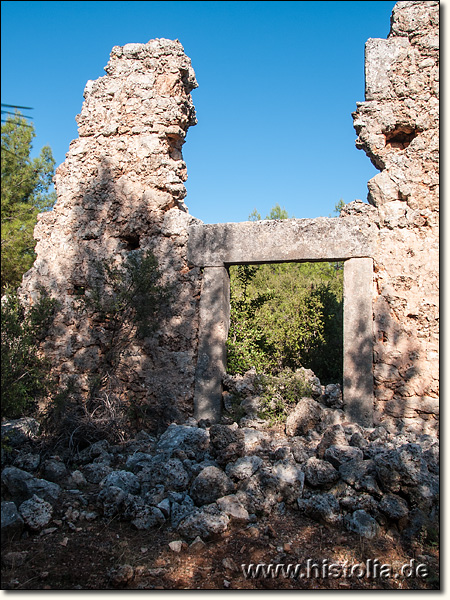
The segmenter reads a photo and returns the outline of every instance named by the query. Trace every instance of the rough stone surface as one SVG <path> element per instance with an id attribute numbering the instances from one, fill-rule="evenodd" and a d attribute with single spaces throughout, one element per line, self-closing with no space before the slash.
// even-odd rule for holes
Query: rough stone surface
<path id="1" fill-rule="evenodd" d="M 33 494 L 33 497 L 21 504 L 19 508 L 19 511 L 26 525 L 31 529 L 35 531 L 39 531 L 48 525 L 52 518 L 53 510 L 51 504 Z"/>
<path id="2" fill-rule="evenodd" d="M 108 398 L 118 402 L 129 395 L 137 403 L 145 406 L 154 431 L 164 430 L 171 421 L 181 421 L 193 412 L 194 379 L 198 330 L 198 298 L 201 282 L 201 271 L 186 261 L 187 227 L 198 220 L 188 215 L 184 202 L 187 173 L 181 150 L 189 127 L 197 123 L 190 93 L 197 85 L 193 69 L 179 41 L 156 39 L 144 44 L 130 44 L 113 48 L 104 76 L 86 84 L 82 109 L 77 118 L 79 137 L 71 143 L 65 162 L 57 168 L 55 179 L 57 201 L 53 210 L 40 215 L 35 231 L 37 257 L 33 267 L 23 279 L 22 296 L 31 304 L 42 284 L 60 301 L 60 308 L 42 348 L 54 366 L 54 373 L 63 388 L 70 377 L 77 376 L 80 394 L 88 394 L 90 373 L 105 365 L 105 328 L 88 313 L 81 318 L 77 308 L 79 296 L 95 273 L 94 261 L 113 260 L 119 266 L 133 252 L 152 250 L 158 261 L 164 282 L 172 285 L 170 311 L 163 309 L 161 326 L 154 335 L 144 339 L 134 337 L 116 372 L 117 378 L 109 380 Z"/>
<path id="3" fill-rule="evenodd" d="M 1 530 L 2 538 L 5 539 L 19 536 L 23 530 L 24 522 L 14 502 L 6 501 L 1 501 Z"/>
<path id="4" fill-rule="evenodd" d="M 372 517 L 364 510 L 355 510 L 352 515 L 346 515 L 344 518 L 344 524 L 348 530 L 356 533 L 364 538 L 371 539 L 377 536 L 380 532 L 380 528 L 376 520 Z"/>
<path id="5" fill-rule="evenodd" d="M 354 126 L 358 135 L 356 146 L 363 149 L 380 172 L 368 182 L 370 206 L 354 203 L 344 208 L 342 216 L 359 214 L 379 226 L 377 250 L 374 255 L 374 343 L 375 419 L 398 428 L 414 427 L 418 432 L 432 431 L 437 425 L 439 389 L 438 385 L 439 223 L 439 2 L 398 2 L 394 7 L 388 39 L 370 39 L 366 45 L 366 102 L 358 103 L 354 118 Z"/>
<path id="6" fill-rule="evenodd" d="M 320 422 L 322 416 L 323 410 L 319 403 L 310 398 L 302 398 L 298 403 L 295 408 L 288 416 L 286 422 L 286 433 L 291 436 L 302 435 L 306 435 L 311 429 L 315 429 Z"/>
<path id="7" fill-rule="evenodd" d="M 328 485 L 336 481 L 339 477 L 339 475 L 335 468 L 328 462 L 314 457 L 312 457 L 305 463 L 305 475 L 307 482 L 313 486 L 321 486 Z"/>
<path id="8" fill-rule="evenodd" d="M 220 469 L 213 466 L 209 466 L 202 470 L 192 483 L 190 494 L 196 505 L 200 506 L 213 503 L 218 498 L 228 495 L 234 491 L 234 485 L 230 478 Z"/>
<path id="9" fill-rule="evenodd" d="M 4 444 L 14 447 L 17 447 L 35 437 L 39 433 L 40 423 L 31 417 L 23 417 L 23 418 L 12 420 L 6 420 L 1 423 L 1 437 Z"/>
<path id="10" fill-rule="evenodd" d="M 222 533 L 227 529 L 229 522 L 229 518 L 225 513 L 221 512 L 215 503 L 210 505 L 196 510 L 189 515 L 182 521 L 178 527 L 178 531 L 185 537 L 192 540 L 198 536 L 203 539 L 207 539 L 212 535 Z"/>

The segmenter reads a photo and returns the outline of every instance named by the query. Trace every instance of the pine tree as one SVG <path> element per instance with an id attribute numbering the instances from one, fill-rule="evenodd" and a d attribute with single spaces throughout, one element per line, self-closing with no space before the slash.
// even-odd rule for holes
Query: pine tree
<path id="1" fill-rule="evenodd" d="M 56 199 L 56 192 L 49 192 L 54 172 L 55 162 L 50 148 L 46 146 L 42 148 L 39 157 L 31 159 L 32 140 L 35 136 L 34 127 L 17 111 L 15 115 L 8 118 L 1 128 L 1 285 L 2 293 L 7 289 L 14 290 L 20 285 L 23 275 L 32 265 L 35 258 L 33 232 L 38 213 L 51 209 Z"/>

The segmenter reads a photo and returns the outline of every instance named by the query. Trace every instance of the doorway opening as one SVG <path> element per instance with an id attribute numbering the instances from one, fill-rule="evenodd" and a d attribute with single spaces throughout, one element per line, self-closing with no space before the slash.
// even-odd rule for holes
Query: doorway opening
<path id="1" fill-rule="evenodd" d="M 242 374 L 254 367 L 258 373 L 275 375 L 286 370 L 296 371 L 301 368 L 311 369 L 324 385 L 338 383 L 343 386 L 343 262 L 290 262 L 254 265 L 248 264 L 229 266 L 230 284 L 230 324 L 227 342 L 227 373 L 232 374 Z"/>

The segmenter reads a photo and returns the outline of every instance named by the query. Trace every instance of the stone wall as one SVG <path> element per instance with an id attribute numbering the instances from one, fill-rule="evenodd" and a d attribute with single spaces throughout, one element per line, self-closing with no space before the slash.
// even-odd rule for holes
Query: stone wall
<path id="1" fill-rule="evenodd" d="M 378 248 L 374 257 L 375 278 L 374 303 L 374 343 L 375 413 L 378 421 L 409 427 L 428 429 L 437 426 L 439 384 L 438 357 L 439 197 L 439 2 L 397 2 L 392 13 L 390 34 L 387 39 L 369 39 L 366 45 L 365 71 L 366 79 L 365 102 L 359 103 L 353 119 L 358 136 L 356 147 L 363 149 L 380 172 L 368 182 L 370 206 L 354 202 L 344 209 L 344 214 L 359 214 L 379 226 Z"/>
<path id="2" fill-rule="evenodd" d="M 82 393 L 86 394 L 91 384 L 89 379 L 98 374 L 104 351 L 102 327 L 89 318 L 81 318 L 75 308 L 96 260 L 112 259 L 119 265 L 131 251 L 153 249 L 166 281 L 174 286 L 170 314 L 155 336 L 141 341 L 136 339 L 128 349 L 113 391 L 122 401 L 145 405 L 156 426 L 163 426 L 192 412 L 194 371 L 197 345 L 198 298 L 201 275 L 199 269 L 188 265 L 186 258 L 187 226 L 197 220 L 189 216 L 184 203 L 186 172 L 181 150 L 189 127 L 197 123 L 190 93 L 197 85 L 191 64 L 178 41 L 155 39 L 146 44 L 131 44 L 113 48 L 104 77 L 87 83 L 81 113 L 77 118 L 79 138 L 72 142 L 64 163 L 57 169 L 55 183 L 58 197 L 54 210 L 40 215 L 35 231 L 37 258 L 33 267 L 24 277 L 22 291 L 33 302 L 39 285 L 44 285 L 62 304 L 43 348 L 62 384 L 75 374 Z"/>
<path id="3" fill-rule="evenodd" d="M 387 40 L 368 40 L 366 47 L 366 101 L 358 104 L 354 117 L 358 148 L 363 148 L 380 173 L 369 182 L 369 204 L 354 201 L 345 207 L 339 219 L 297 220 L 280 228 L 275 222 L 203 226 L 188 214 L 184 204 L 186 169 L 181 150 L 188 128 L 196 123 L 190 92 L 197 85 L 190 63 L 178 41 L 160 40 L 114 48 L 104 77 L 87 84 L 82 112 L 78 117 L 79 138 L 72 142 L 66 159 L 56 172 L 57 203 L 53 211 L 41 215 L 35 231 L 37 259 L 23 281 L 22 292 L 32 303 L 41 284 L 60 300 L 61 307 L 43 349 L 52 362 L 62 385 L 74 374 L 84 395 L 89 391 L 90 379 L 101 367 L 104 351 L 102 327 L 91 318 L 81 318 L 75 309 L 96 260 L 112 259 L 121 264 L 131 251 L 153 249 L 166 280 L 174 286 L 173 302 L 155 336 L 133 341 L 119 369 L 115 392 L 121 402 L 145 406 L 149 424 L 158 429 L 194 413 L 195 368 L 208 375 L 201 390 L 208 391 L 211 367 L 208 354 L 212 339 L 222 339 L 229 324 L 216 318 L 214 311 L 201 315 L 199 301 L 202 291 L 212 297 L 226 293 L 226 264 L 236 262 L 237 238 L 265 235 L 264 261 L 296 260 L 305 245 L 303 237 L 316 234 L 333 257 L 323 255 L 317 244 L 313 260 L 362 256 L 374 260 L 374 346 L 375 420 L 393 428 L 433 429 L 437 426 L 438 404 L 438 31 L 439 2 L 398 2 L 393 11 L 391 31 Z M 363 349 L 355 328 L 353 363 L 370 353 L 365 335 Z M 359 237 L 375 230 L 369 252 L 359 253 Z M 210 278 L 202 284 L 203 266 L 221 271 L 219 285 Z M 260 249 L 250 244 L 249 257 L 239 258 L 238 262 L 259 261 Z M 228 254 L 216 264 L 214 250 L 226 246 Z M 224 347 L 214 348 L 217 361 L 224 363 Z M 187 255 L 189 234 L 197 253 Z M 346 245 L 347 229 L 355 247 Z M 194 258 L 200 256 L 210 261 L 203 264 Z M 290 228 L 290 238 L 284 235 L 285 226 Z M 352 324 L 359 312 L 352 311 Z M 286 248 L 293 235 L 296 241 Z"/>

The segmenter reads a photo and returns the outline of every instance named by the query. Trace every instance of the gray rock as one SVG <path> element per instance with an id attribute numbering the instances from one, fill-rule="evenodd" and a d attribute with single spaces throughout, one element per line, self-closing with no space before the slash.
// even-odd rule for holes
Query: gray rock
<path id="1" fill-rule="evenodd" d="M 18 538 L 22 532 L 24 524 L 24 522 L 14 502 L 6 501 L 1 501 L 1 530 L 2 538 L 6 539 L 14 537 Z"/>
<path id="2" fill-rule="evenodd" d="M 322 493 L 321 494 L 317 494 L 307 499 L 298 498 L 297 503 L 299 511 L 314 519 L 330 525 L 339 525 L 342 521 L 342 516 L 340 512 L 340 505 L 332 493 Z"/>
<path id="3" fill-rule="evenodd" d="M 249 513 L 241 503 L 236 495 L 232 494 L 232 495 L 225 496 L 216 500 L 216 503 L 220 510 L 227 515 L 232 519 L 237 521 L 248 522 L 249 520 Z"/>
<path id="4" fill-rule="evenodd" d="M 129 456 L 126 462 L 126 469 L 134 473 L 140 472 L 144 468 L 148 468 L 151 463 L 153 459 L 153 455 L 146 453 L 140 452 L 136 452 Z"/>
<path id="5" fill-rule="evenodd" d="M 112 472 L 112 468 L 107 465 L 99 463 L 92 463 L 83 467 L 82 472 L 84 476 L 89 483 L 95 484 L 99 484 L 106 476 Z"/>
<path id="6" fill-rule="evenodd" d="M 236 480 L 242 480 L 251 477 L 258 469 L 263 463 L 263 461 L 260 457 L 256 456 L 246 456 L 240 458 L 236 461 L 227 465 L 225 471 L 228 476 Z"/>
<path id="7" fill-rule="evenodd" d="M 230 520 L 228 515 L 219 510 L 216 504 L 211 505 L 196 509 L 190 514 L 182 520 L 178 527 L 178 532 L 184 537 L 190 539 L 194 539 L 198 536 L 203 539 L 208 539 L 211 535 L 223 533 L 227 528 Z"/>
<path id="8" fill-rule="evenodd" d="M 157 452 L 166 454 L 169 458 L 176 451 L 183 451 L 189 459 L 202 458 L 209 444 L 209 436 L 206 430 L 196 427 L 172 424 L 168 428 L 161 437 L 156 447 Z"/>
<path id="9" fill-rule="evenodd" d="M 122 470 L 117 471 L 113 471 L 107 475 L 101 483 L 101 487 L 108 487 L 112 486 L 117 487 L 128 493 L 133 494 L 139 493 L 140 489 L 140 483 L 136 475 L 128 471 Z"/>
<path id="10" fill-rule="evenodd" d="M 101 506 L 105 517 L 110 518 L 121 513 L 123 505 L 128 494 L 120 488 L 115 486 L 107 486 L 102 489 L 97 498 L 97 503 Z"/>
<path id="11" fill-rule="evenodd" d="M 245 434 L 242 429 L 238 429 L 237 424 L 231 425 L 214 424 L 211 427 L 209 432 L 210 436 L 211 449 L 214 456 L 219 464 L 223 465 L 231 461 L 237 460 L 240 457 L 245 453 L 244 438 Z"/>
<path id="12" fill-rule="evenodd" d="M 68 471 L 65 465 L 62 461 L 54 459 L 50 459 L 45 461 L 42 467 L 42 474 L 45 479 L 54 483 L 58 483 L 68 475 Z"/>
<path id="13" fill-rule="evenodd" d="M 345 495 L 338 500 L 342 508 L 346 511 L 350 511 L 363 510 L 370 514 L 379 515 L 379 503 L 370 494 L 364 493 L 357 493 L 352 489 L 350 488 L 351 492 Z"/>
<path id="14" fill-rule="evenodd" d="M 150 484 L 153 486 L 162 483 L 167 490 L 183 491 L 188 487 L 190 479 L 189 475 L 185 469 L 182 461 L 177 458 L 168 458 L 164 454 L 154 456 L 146 467 L 141 470 L 137 476 L 141 484 Z"/>
<path id="15" fill-rule="evenodd" d="M 156 527 L 160 526 L 165 523 L 165 518 L 163 512 L 159 508 L 151 506 L 145 506 L 137 511 L 134 518 L 131 522 L 133 526 L 140 530 L 147 530 Z"/>
<path id="16" fill-rule="evenodd" d="M 429 471 L 434 474 L 439 475 L 439 443 L 433 443 L 423 454 L 423 458 L 427 465 Z"/>
<path id="17" fill-rule="evenodd" d="M 157 508 L 161 511 L 165 518 L 167 518 L 170 516 L 171 508 L 171 504 L 169 499 L 165 497 L 162 501 L 157 504 Z"/>
<path id="18" fill-rule="evenodd" d="M 320 402 L 324 404 L 327 408 L 342 408 L 344 404 L 341 389 L 339 384 L 328 384 L 325 388 L 320 398 Z"/>
<path id="19" fill-rule="evenodd" d="M 305 481 L 305 474 L 297 463 L 288 459 L 286 460 L 275 462 L 272 467 L 272 474 L 276 477 L 278 489 L 286 502 L 293 502 L 302 495 Z"/>
<path id="20" fill-rule="evenodd" d="M 352 446 L 362 449 L 366 448 L 369 444 L 369 443 L 360 432 L 355 432 L 351 435 L 349 443 Z"/>
<path id="21" fill-rule="evenodd" d="M 308 449 L 303 438 L 293 437 L 290 441 L 290 446 L 292 454 L 296 462 L 302 464 L 306 462 L 311 455 L 311 450 Z"/>
<path id="22" fill-rule="evenodd" d="M 336 445 L 347 446 L 347 439 L 342 425 L 339 424 L 328 427 L 323 433 L 322 438 L 318 446 L 317 450 L 317 454 L 318 458 L 323 458 L 326 450 L 332 445 Z"/>
<path id="23" fill-rule="evenodd" d="M 381 500 L 379 505 L 380 509 L 385 515 L 391 519 L 397 520 L 407 516 L 409 512 L 408 504 L 404 499 L 397 495 L 391 494 L 385 494 Z"/>
<path id="24" fill-rule="evenodd" d="M 374 459 L 378 478 L 384 491 L 397 493 L 403 486 L 416 486 L 420 484 L 428 472 L 425 461 L 423 460 L 421 448 L 416 444 L 405 444 L 397 450 L 390 450 L 382 454 L 377 455 Z"/>
<path id="25" fill-rule="evenodd" d="M 179 501 L 171 501 L 171 524 L 173 528 L 177 528 L 180 522 L 187 516 L 194 512 L 196 509 L 195 505 L 192 499 L 189 495 L 185 494 Z"/>
<path id="26" fill-rule="evenodd" d="M 305 476 L 308 483 L 313 486 L 322 486 L 331 484 L 339 478 L 339 474 L 333 466 L 329 462 L 316 458 L 312 457 L 305 463 Z"/>
<path id="27" fill-rule="evenodd" d="M 26 525 L 34 531 L 39 531 L 48 525 L 52 518 L 53 510 L 52 505 L 36 495 L 34 495 L 29 499 L 22 503 L 19 508 L 19 511 Z"/>
<path id="28" fill-rule="evenodd" d="M 251 513 L 258 511 L 265 514 L 269 514 L 278 501 L 282 499 L 279 488 L 279 481 L 270 468 L 262 467 L 250 478 L 243 481 L 236 495 L 243 506 Z"/>
<path id="29" fill-rule="evenodd" d="M 53 504 L 58 500 L 61 490 L 60 485 L 41 479 L 35 478 L 29 473 L 13 467 L 6 467 L 2 473 L 2 482 L 6 487 L 14 500 L 20 503 L 31 498 L 34 494 L 43 499 Z"/>
<path id="30" fill-rule="evenodd" d="M 363 459 L 363 452 L 359 448 L 346 445 L 330 445 L 326 450 L 324 454 L 324 459 L 330 462 L 335 468 L 339 469 L 340 465 L 350 460 L 357 459 Z"/>
<path id="31" fill-rule="evenodd" d="M 85 464 L 91 462 L 96 458 L 108 452 L 110 448 L 109 442 L 105 438 L 104 440 L 100 440 L 79 452 L 77 456 L 77 462 L 81 464 Z"/>
<path id="32" fill-rule="evenodd" d="M 368 475 L 372 475 L 375 471 L 375 466 L 373 461 L 369 460 L 364 460 L 360 458 L 354 459 L 343 463 L 339 468 L 339 475 L 341 479 L 350 485 L 356 485 Z"/>
<path id="33" fill-rule="evenodd" d="M 39 432 L 40 424 L 34 418 L 28 417 L 24 417 L 16 420 L 6 420 L 1 423 L 1 437 L 3 444 L 15 448 L 20 446 L 26 442 L 36 438 Z"/>
<path id="34" fill-rule="evenodd" d="M 306 435 L 311 429 L 316 429 L 320 423 L 322 416 L 323 410 L 319 403 L 311 398 L 305 398 L 300 398 L 300 400 L 292 412 L 287 416 L 285 430 L 288 436 Z"/>
<path id="35" fill-rule="evenodd" d="M 364 510 L 355 510 L 352 515 L 346 515 L 344 518 L 345 527 L 349 530 L 367 539 L 372 539 L 379 535 L 380 528 L 376 520 L 372 517 Z"/>
<path id="36" fill-rule="evenodd" d="M 13 466 L 28 472 L 33 473 L 37 470 L 40 464 L 40 455 L 35 453 L 27 452 L 20 452 L 15 458 L 13 462 Z"/>
<path id="37" fill-rule="evenodd" d="M 196 505 L 200 506 L 213 503 L 218 498 L 231 494 L 234 490 L 234 485 L 230 478 L 220 469 L 213 466 L 209 466 L 202 470 L 192 483 L 190 494 Z"/>

